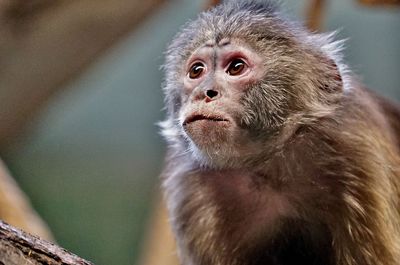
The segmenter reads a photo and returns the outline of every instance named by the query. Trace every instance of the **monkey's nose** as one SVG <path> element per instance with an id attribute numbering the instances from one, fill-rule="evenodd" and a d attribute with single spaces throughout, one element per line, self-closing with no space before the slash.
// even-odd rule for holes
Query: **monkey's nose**
<path id="1" fill-rule="evenodd" d="M 208 102 L 214 100 L 218 95 L 219 94 L 218 91 L 212 90 L 208 90 L 205 92 L 206 98 L 206 102 Z"/>

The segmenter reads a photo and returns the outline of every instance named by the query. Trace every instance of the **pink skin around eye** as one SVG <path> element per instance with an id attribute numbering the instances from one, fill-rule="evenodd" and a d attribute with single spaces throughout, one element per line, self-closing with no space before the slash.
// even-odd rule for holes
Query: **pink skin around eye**
<path id="1" fill-rule="evenodd" d="M 224 75 L 219 74 L 219 80 L 240 90 L 242 90 L 250 84 L 255 82 L 261 79 L 264 74 L 264 70 L 262 58 L 257 54 L 253 51 L 245 47 L 236 45 L 231 45 L 233 46 L 224 47 L 219 55 L 220 67 L 224 71 Z M 240 60 L 245 63 L 245 67 L 242 72 L 236 75 L 229 75 L 227 71 L 231 63 L 236 59 Z"/>
<path id="2" fill-rule="evenodd" d="M 229 53 L 222 55 L 224 56 L 221 61 L 222 61 L 222 67 L 226 70 L 235 59 L 238 59 L 243 61 L 246 65 L 246 66 L 251 67 L 253 66 L 246 57 L 243 53 L 237 51 L 233 51 Z"/>
<path id="3" fill-rule="evenodd" d="M 253 50 L 244 45 L 241 45 L 235 42 L 220 46 L 214 45 L 207 45 L 196 50 L 188 60 L 186 66 L 186 73 L 183 81 L 188 93 L 200 84 L 208 76 L 213 74 L 212 78 L 221 85 L 229 86 L 233 89 L 242 90 L 250 84 L 257 81 L 263 77 L 264 73 L 263 60 L 261 56 Z M 242 60 L 245 64 L 243 71 L 236 75 L 228 75 L 227 70 L 230 65 L 235 59 Z M 188 74 L 192 66 L 199 62 L 204 65 L 204 69 L 199 78 L 191 79 Z M 214 61 L 216 62 L 214 70 Z"/>

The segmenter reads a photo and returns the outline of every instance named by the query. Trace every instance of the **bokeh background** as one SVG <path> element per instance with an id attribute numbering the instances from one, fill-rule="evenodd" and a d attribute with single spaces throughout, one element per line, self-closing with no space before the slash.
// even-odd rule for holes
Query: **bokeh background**
<path id="1" fill-rule="evenodd" d="M 137 264 L 148 225 L 148 220 L 159 192 L 158 175 L 162 166 L 164 146 L 156 123 L 163 118 L 161 85 L 162 77 L 160 66 L 163 62 L 163 50 L 182 24 L 204 8 L 205 0 L 170 0 L 153 12 L 133 31 L 128 34 L 100 56 L 74 80 L 67 83 L 47 102 L 46 106 L 33 116 L 18 138 L 0 150 L 0 155 L 41 216 L 46 220 L 60 245 L 99 265 L 114 264 L 122 265 Z M 347 39 L 345 56 L 353 71 L 369 87 L 395 100 L 400 98 L 400 10 L 395 8 L 365 7 L 352 0 L 331 0 L 326 8 L 324 20 L 324 30 L 340 30 L 337 37 Z M 290 17 L 303 20 L 308 0 L 283 0 L 283 6 Z M 0 102 L 8 99 L 1 97 Z"/>

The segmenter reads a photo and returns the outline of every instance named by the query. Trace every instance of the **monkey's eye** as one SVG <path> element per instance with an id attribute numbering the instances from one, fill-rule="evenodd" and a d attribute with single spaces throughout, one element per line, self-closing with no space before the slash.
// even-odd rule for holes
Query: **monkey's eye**
<path id="1" fill-rule="evenodd" d="M 244 70 L 245 70 L 247 66 L 245 62 L 241 59 L 233 59 L 230 63 L 226 71 L 229 75 L 236 76 L 242 74 Z"/>
<path id="2" fill-rule="evenodd" d="M 204 64 L 200 62 L 195 62 L 191 67 L 188 73 L 189 78 L 194 79 L 195 79 L 199 78 L 202 74 L 204 72 L 205 68 Z"/>

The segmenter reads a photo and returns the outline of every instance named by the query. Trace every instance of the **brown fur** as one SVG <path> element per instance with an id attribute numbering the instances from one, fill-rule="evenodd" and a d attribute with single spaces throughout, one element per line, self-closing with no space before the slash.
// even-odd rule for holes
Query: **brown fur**
<path id="1" fill-rule="evenodd" d="M 184 164 L 183 158 L 173 157 L 164 173 L 168 198 L 173 201 L 172 214 L 176 233 L 190 253 L 197 253 L 193 263 L 186 261 L 182 264 L 254 264 L 250 262 L 238 260 L 234 253 L 239 252 L 254 251 L 251 245 L 258 241 L 254 236 L 267 238 L 279 230 L 279 224 L 270 224 L 270 215 L 276 211 L 281 215 L 305 221 L 309 227 L 304 227 L 314 233 L 313 226 L 324 225 L 329 234 L 320 237 L 331 237 L 330 243 L 324 243 L 326 248 L 332 247 L 333 254 L 331 264 L 356 265 L 366 264 L 383 265 L 396 264 L 399 259 L 399 167 L 398 140 L 391 125 L 399 122 L 384 118 L 392 116 L 394 108 L 390 108 L 391 113 L 385 113 L 386 104 L 383 108 L 376 104 L 382 103 L 382 98 L 373 98 L 370 93 L 360 89 L 354 89 L 344 98 L 341 108 L 320 120 L 297 129 L 284 145 L 276 148 L 273 155 L 267 157 L 265 163 L 256 167 L 230 171 L 214 171 L 189 168 L 177 172 L 177 164 Z M 285 197 L 273 201 L 276 196 Z M 280 204 L 288 204 L 283 206 L 280 210 Z"/>

